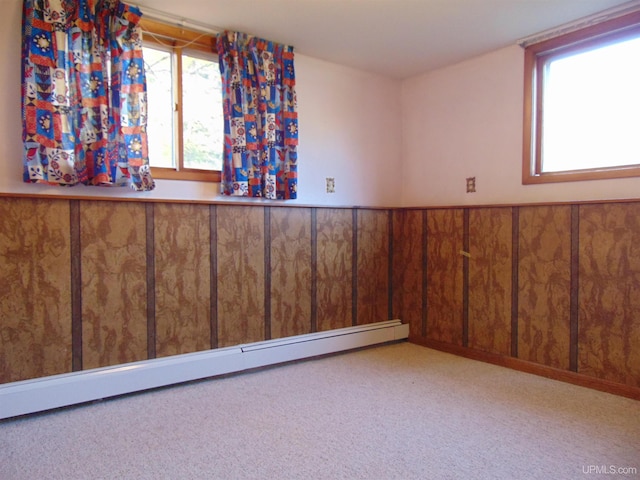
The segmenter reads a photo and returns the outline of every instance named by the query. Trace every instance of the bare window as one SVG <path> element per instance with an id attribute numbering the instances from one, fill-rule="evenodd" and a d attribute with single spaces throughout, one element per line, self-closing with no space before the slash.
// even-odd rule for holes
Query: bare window
<path id="1" fill-rule="evenodd" d="M 178 28 L 147 20 L 142 23 L 145 34 L 143 50 L 147 79 L 149 156 L 154 178 L 219 181 L 223 149 L 223 119 L 221 81 L 217 55 L 214 51 L 215 38 L 211 35 Z"/>
<path id="2" fill-rule="evenodd" d="M 523 184 L 640 176 L 640 12 L 638 12 L 528 46 L 525 51 L 525 98 Z"/>

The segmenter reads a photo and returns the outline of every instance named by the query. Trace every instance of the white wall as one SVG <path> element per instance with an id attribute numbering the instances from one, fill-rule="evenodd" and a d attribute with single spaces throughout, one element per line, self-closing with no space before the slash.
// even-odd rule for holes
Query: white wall
<path id="1" fill-rule="evenodd" d="M 522 128 L 523 50 L 515 45 L 401 82 L 316 59 L 296 53 L 296 68 L 300 126 L 299 199 L 288 204 L 352 206 L 422 206 L 518 203 L 637 198 L 640 194 L 640 179 L 601 180 L 582 182 L 524 186 L 521 182 Z M 21 0 L 3 0 L 3 14 L 0 20 L 0 43 L 3 47 L 3 62 L 0 66 L 0 133 L 0 192 L 21 193 L 39 192 L 54 195 L 125 196 L 139 198 L 219 200 L 217 185 L 194 182 L 159 181 L 155 192 L 141 194 L 122 189 L 104 189 L 93 187 L 60 188 L 22 183 L 20 95 Z M 465 194 L 466 177 L 476 176 L 477 193 Z M 335 177 L 336 194 L 325 193 L 325 177 Z"/>
<path id="2" fill-rule="evenodd" d="M 296 85 L 299 103 L 300 143 L 299 189 L 304 193 L 303 201 L 323 205 L 331 203 L 337 205 L 400 206 L 401 141 L 402 137 L 400 99 L 401 82 L 304 56 L 296 55 Z M 325 177 L 335 177 L 336 193 L 331 195 L 325 193 Z"/>
<path id="3" fill-rule="evenodd" d="M 298 199 L 287 204 L 390 206 L 399 205 L 399 180 L 394 183 L 391 173 L 399 171 L 401 141 L 400 82 L 319 60 L 296 53 L 296 69 L 300 134 Z M 0 44 L 3 50 L 3 61 L 0 65 L 0 124 L 0 192 L 13 193 L 41 193 L 49 195 L 78 195 L 170 199 L 225 200 L 218 195 L 219 186 L 198 182 L 183 182 L 158 180 L 155 192 L 137 193 L 122 188 L 112 189 L 78 186 L 71 188 L 52 187 L 22 183 L 20 90 L 20 65 L 22 0 L 2 0 L 3 11 L 0 20 Z M 325 188 L 325 177 L 335 177 L 336 193 L 327 195 Z"/>
<path id="4" fill-rule="evenodd" d="M 534 185 L 522 185 L 522 136 L 524 57 L 522 48 L 515 45 L 458 64 L 406 80 L 402 87 L 403 139 L 403 206 L 491 204 L 638 198 L 640 194 L 640 178 Z M 476 176 L 477 193 L 466 193 L 466 178 Z"/>

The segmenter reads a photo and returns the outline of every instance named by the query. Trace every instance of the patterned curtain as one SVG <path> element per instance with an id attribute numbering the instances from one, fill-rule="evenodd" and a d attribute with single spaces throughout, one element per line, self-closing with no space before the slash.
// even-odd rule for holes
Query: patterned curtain
<path id="1" fill-rule="evenodd" d="M 62 185 L 130 185 L 135 191 L 152 190 L 155 185 L 149 170 L 146 125 L 146 86 L 140 33 L 138 25 L 141 13 L 138 9 L 115 0 L 23 0 L 22 103 L 24 158 L 24 181 Z"/>
<path id="2" fill-rule="evenodd" d="M 298 127 L 293 48 L 237 32 L 225 32 L 216 36 L 223 91 L 224 117 L 224 145 L 222 175 L 222 194 L 273 199 L 295 199 L 297 194 L 297 159 Z"/>

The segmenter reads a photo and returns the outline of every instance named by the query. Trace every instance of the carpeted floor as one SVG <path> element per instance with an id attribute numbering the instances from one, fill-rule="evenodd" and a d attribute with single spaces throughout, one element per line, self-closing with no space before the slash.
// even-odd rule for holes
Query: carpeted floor
<path id="1" fill-rule="evenodd" d="M 399 343 L 217 379 L 199 382 L 16 419 L 0 421 L 0 480 L 37 479 L 491 479 L 525 479 L 640 478 L 640 402 L 446 354 L 408 343 Z"/>

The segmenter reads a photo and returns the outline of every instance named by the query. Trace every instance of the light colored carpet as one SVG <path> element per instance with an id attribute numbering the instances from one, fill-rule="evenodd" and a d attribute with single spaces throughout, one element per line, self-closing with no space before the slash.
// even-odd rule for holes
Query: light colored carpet
<path id="1" fill-rule="evenodd" d="M 613 466 L 622 478 L 640 478 L 640 402 L 455 356 L 407 343 L 399 343 L 237 375 L 148 392 L 43 414 L 0 422 L 0 479 L 378 479 L 575 479 L 611 476 Z"/>

